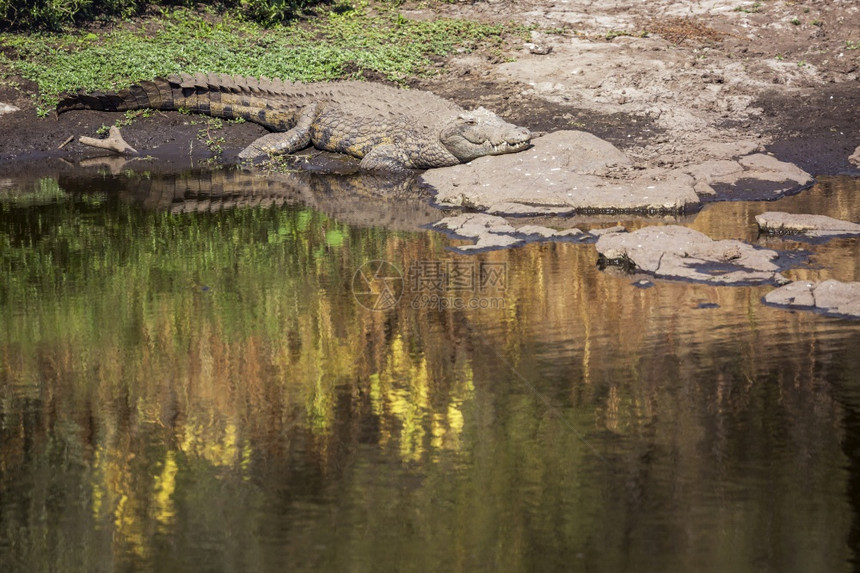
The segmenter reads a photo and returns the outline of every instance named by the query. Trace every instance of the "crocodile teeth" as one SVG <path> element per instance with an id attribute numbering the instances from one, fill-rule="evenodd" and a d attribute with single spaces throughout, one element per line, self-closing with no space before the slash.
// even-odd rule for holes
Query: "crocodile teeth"
<path id="1" fill-rule="evenodd" d="M 495 144 L 492 146 L 494 152 L 504 153 L 513 152 L 517 152 L 527 148 L 529 146 L 529 142 L 520 142 L 512 144 L 507 142 L 504 142 L 499 144 Z"/>

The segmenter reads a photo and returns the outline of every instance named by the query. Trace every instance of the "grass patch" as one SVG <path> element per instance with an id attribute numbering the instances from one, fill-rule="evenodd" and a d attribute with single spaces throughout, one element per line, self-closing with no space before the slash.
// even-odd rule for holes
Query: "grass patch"
<path id="1" fill-rule="evenodd" d="M 762 11 L 762 2 L 756 1 L 750 4 L 746 3 L 742 5 L 735 8 L 735 12 L 750 13 L 748 14 L 758 13 Z"/>
<path id="2" fill-rule="evenodd" d="M 512 28 L 499 25 L 487 25 L 463 20 L 441 19 L 423 22 L 408 20 L 382 3 L 371 11 L 364 5 L 347 9 L 342 5 L 310 21 L 267 27 L 251 22 L 238 22 L 212 13 L 181 9 L 162 13 L 154 18 L 124 23 L 107 32 L 92 29 L 72 33 L 0 34 L 0 78 L 19 75 L 38 84 L 37 104 L 40 115 L 50 113 L 62 93 L 82 89 L 87 91 L 119 89 L 133 82 L 180 72 L 209 72 L 273 77 L 301 81 L 321 81 L 370 74 L 401 82 L 410 77 L 431 73 L 433 59 L 458 51 L 469 51 L 481 46 L 501 46 Z"/>

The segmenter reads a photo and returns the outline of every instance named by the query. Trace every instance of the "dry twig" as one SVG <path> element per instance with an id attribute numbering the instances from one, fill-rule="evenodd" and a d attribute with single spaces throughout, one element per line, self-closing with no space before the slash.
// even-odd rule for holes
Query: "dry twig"
<path id="1" fill-rule="evenodd" d="M 138 155 L 138 152 L 127 143 L 122 137 L 118 127 L 112 126 L 109 131 L 108 137 L 104 139 L 93 138 L 82 136 L 78 139 L 80 143 L 86 145 L 110 150 L 122 154 Z"/>

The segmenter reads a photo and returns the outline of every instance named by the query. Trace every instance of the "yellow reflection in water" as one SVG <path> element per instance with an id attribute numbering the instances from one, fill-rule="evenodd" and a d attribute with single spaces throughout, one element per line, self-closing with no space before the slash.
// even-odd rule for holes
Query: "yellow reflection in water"
<path id="1" fill-rule="evenodd" d="M 161 527 L 161 533 L 167 533 L 175 518 L 175 506 L 173 497 L 176 489 L 176 476 L 179 470 L 175 457 L 175 452 L 171 450 L 167 452 L 163 464 L 162 472 L 155 477 L 153 501 L 155 506 L 153 514 Z"/>

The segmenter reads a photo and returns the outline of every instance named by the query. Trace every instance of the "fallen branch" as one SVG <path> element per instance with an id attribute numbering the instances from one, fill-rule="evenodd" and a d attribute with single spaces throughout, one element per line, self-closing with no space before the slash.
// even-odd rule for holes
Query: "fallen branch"
<path id="1" fill-rule="evenodd" d="M 110 127 L 108 138 L 103 139 L 93 138 L 82 136 L 78 139 L 80 143 L 86 145 L 109 150 L 122 154 L 138 155 L 138 152 L 127 143 L 122 137 L 117 126 Z"/>

